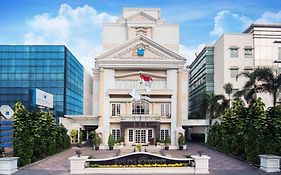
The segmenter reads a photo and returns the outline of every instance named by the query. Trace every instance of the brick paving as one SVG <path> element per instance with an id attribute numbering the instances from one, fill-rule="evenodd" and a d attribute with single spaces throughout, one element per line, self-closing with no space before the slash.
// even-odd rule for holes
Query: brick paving
<path id="1" fill-rule="evenodd" d="M 248 164 L 247 163 L 236 159 L 200 144 L 194 143 L 188 143 L 188 150 L 179 151 L 179 150 L 165 150 L 161 151 L 168 156 L 175 157 L 183 157 L 187 155 L 197 154 L 197 151 L 203 151 L 203 153 L 211 157 L 210 164 L 210 174 L 215 175 L 264 175 L 268 174 L 261 171 L 257 168 Z M 55 155 L 20 169 L 15 175 L 65 175 L 69 174 L 69 163 L 68 158 L 75 155 L 75 148 L 70 148 L 72 149 L 67 150 Z M 107 150 L 103 150 L 95 151 L 88 147 L 83 147 L 85 148 L 81 148 L 82 152 L 82 155 L 90 155 L 96 158 L 103 158 L 115 156 L 120 150 L 115 150 L 111 151 Z M 281 173 L 270 173 L 270 175 L 281 175 Z"/>
<path id="2" fill-rule="evenodd" d="M 25 167 L 21 168 L 15 175 L 68 175 L 70 167 L 68 158 L 76 155 L 75 150 L 79 148 L 76 147 L 72 147 L 72 148 L 62 152 L 50 157 L 34 163 Z M 113 151 L 107 150 L 100 150 L 96 151 L 89 147 L 82 147 L 84 148 L 80 148 L 82 152 L 82 155 L 87 155 L 92 156 L 96 158 L 101 158 L 112 157 L 116 155 L 118 151 L 119 150 L 111 150 Z"/>

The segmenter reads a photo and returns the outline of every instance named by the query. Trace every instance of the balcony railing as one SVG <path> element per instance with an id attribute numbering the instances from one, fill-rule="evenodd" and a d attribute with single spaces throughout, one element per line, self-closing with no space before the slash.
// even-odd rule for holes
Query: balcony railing
<path id="1" fill-rule="evenodd" d="M 149 114 L 140 114 L 142 115 L 138 114 L 132 114 L 126 115 L 128 114 L 122 114 L 124 115 L 116 116 L 111 117 L 111 121 L 114 122 L 123 122 L 121 121 L 126 122 L 124 121 L 129 122 L 137 121 L 139 122 L 140 120 L 144 122 L 145 121 L 150 122 L 157 121 L 161 122 L 159 121 L 166 121 L 170 119 L 170 116 L 153 115 Z"/>

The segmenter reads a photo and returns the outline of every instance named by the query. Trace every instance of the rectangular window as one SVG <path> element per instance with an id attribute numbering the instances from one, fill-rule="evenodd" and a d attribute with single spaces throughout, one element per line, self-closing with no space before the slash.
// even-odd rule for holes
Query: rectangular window
<path id="1" fill-rule="evenodd" d="M 238 74 L 238 69 L 230 69 L 230 74 L 231 78 L 236 78 Z"/>
<path id="2" fill-rule="evenodd" d="M 170 116 L 171 112 L 170 103 L 161 103 L 160 106 L 160 110 L 161 116 L 165 116 L 170 117 L 171 115 Z"/>
<path id="3" fill-rule="evenodd" d="M 162 141 L 166 139 L 166 138 L 169 134 L 169 129 L 161 129 L 160 132 L 160 140 L 162 140 Z"/>
<path id="4" fill-rule="evenodd" d="M 249 73 L 253 72 L 253 69 L 248 67 L 246 68 L 244 68 L 244 72 L 248 72 Z"/>
<path id="5" fill-rule="evenodd" d="M 252 58 L 253 53 L 253 49 L 251 48 L 245 48 L 244 50 L 244 54 L 245 58 Z"/>
<path id="6" fill-rule="evenodd" d="M 151 139 L 152 137 L 152 129 L 148 129 L 148 139 Z"/>
<path id="7" fill-rule="evenodd" d="M 120 115 L 120 104 L 115 104 L 115 103 L 111 105 L 112 109 L 112 115 L 111 113 L 112 116 L 116 116 Z"/>
<path id="8" fill-rule="evenodd" d="M 115 140 L 116 140 L 120 139 L 121 135 L 121 133 L 120 129 L 112 129 L 112 135 L 114 139 Z"/>
<path id="9" fill-rule="evenodd" d="M 230 57 L 235 58 L 239 57 L 238 56 L 238 48 L 230 48 Z"/>
<path id="10" fill-rule="evenodd" d="M 133 142 L 133 129 L 129 129 L 129 142 Z"/>

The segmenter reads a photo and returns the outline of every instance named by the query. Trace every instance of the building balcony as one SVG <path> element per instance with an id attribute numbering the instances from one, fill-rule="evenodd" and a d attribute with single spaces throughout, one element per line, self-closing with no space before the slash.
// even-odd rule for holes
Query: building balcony
<path id="1" fill-rule="evenodd" d="M 119 116 L 113 116 L 110 118 L 110 122 L 112 123 L 127 122 L 145 122 L 156 122 L 167 123 L 171 122 L 171 117 L 169 116 L 165 116 L 149 114 L 134 114 L 136 115 L 130 114 L 123 114 Z"/>
<path id="2" fill-rule="evenodd" d="M 210 119 L 188 119 L 186 120 L 187 119 L 183 120 L 183 126 L 208 126 L 210 121 L 208 120 Z"/>

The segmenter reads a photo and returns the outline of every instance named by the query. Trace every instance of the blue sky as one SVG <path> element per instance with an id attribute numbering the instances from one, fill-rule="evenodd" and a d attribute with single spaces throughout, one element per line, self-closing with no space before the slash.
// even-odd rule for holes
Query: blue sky
<path id="1" fill-rule="evenodd" d="M 161 8 L 161 17 L 169 23 L 178 23 L 180 26 L 180 40 L 181 48 L 180 53 L 188 59 L 189 64 L 194 57 L 194 53 L 199 51 L 205 44 L 211 44 L 217 40 L 222 33 L 236 33 L 241 32 L 250 24 L 254 22 L 277 22 L 281 23 L 281 0 L 237 0 L 233 1 L 227 0 L 147 0 L 140 1 L 126 0 L 54 0 L 50 1 L 42 0 L 4 0 L 0 2 L 0 44 L 65 44 L 88 70 L 94 65 L 94 57 L 101 52 L 102 36 L 102 22 L 114 22 L 121 14 L 122 7 L 152 7 Z"/>

